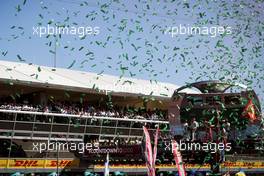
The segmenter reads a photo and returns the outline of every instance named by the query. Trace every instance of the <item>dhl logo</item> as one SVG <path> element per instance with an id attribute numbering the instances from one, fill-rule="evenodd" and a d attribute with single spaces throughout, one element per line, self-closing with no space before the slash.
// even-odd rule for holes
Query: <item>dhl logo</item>
<path id="1" fill-rule="evenodd" d="M 45 165 L 48 167 L 58 167 L 56 166 L 61 167 L 63 167 L 70 166 L 72 162 L 72 161 L 67 160 L 63 160 L 58 162 L 57 161 L 51 161 L 50 164 Z M 58 163 L 58 166 L 57 164 Z"/>
<path id="2" fill-rule="evenodd" d="M 43 163 L 38 163 L 39 160 L 15 160 L 14 167 L 32 167 L 43 166 Z M 46 167 L 64 167 L 69 166 L 73 163 L 72 162 L 71 160 L 62 160 L 58 162 L 55 160 L 51 160 L 46 163 Z"/>
<path id="3" fill-rule="evenodd" d="M 36 160 L 27 161 L 29 160 L 16 160 L 15 163 L 15 165 L 13 166 L 18 167 L 29 167 L 34 166 L 32 167 L 37 166 L 39 165 L 37 163 L 39 162 Z"/>

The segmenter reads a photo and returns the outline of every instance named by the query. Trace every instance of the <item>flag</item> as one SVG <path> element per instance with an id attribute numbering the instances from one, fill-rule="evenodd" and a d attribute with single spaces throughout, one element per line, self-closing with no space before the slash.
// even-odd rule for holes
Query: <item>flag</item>
<path id="1" fill-rule="evenodd" d="M 153 167 L 153 159 L 151 141 L 149 133 L 146 127 L 144 126 L 143 125 L 143 129 L 145 136 L 145 141 L 146 139 L 145 146 L 145 151 L 146 163 L 148 172 L 148 176 L 155 176 L 155 171 Z"/>
<path id="2" fill-rule="evenodd" d="M 179 176 L 187 176 L 184 165 L 183 163 L 181 154 L 178 148 L 179 145 L 178 144 L 174 139 L 172 142 L 172 150 L 175 162 L 178 169 Z"/>
<path id="3" fill-rule="evenodd" d="M 253 103 L 252 99 L 249 99 L 249 100 L 243 111 L 243 114 L 246 118 L 247 116 L 250 120 L 251 121 L 255 121 L 257 119 L 256 116 L 256 112 L 255 107 Z"/>
<path id="4" fill-rule="evenodd" d="M 104 176 L 109 176 L 110 175 L 109 172 L 110 174 L 109 167 L 109 153 L 107 153 L 107 155 L 105 165 L 105 169 Z"/>
<path id="5" fill-rule="evenodd" d="M 159 126 L 156 130 L 156 132 L 154 142 L 153 157 L 153 168 L 155 168 L 155 164 L 156 160 L 157 152 L 158 139 L 159 135 Z"/>

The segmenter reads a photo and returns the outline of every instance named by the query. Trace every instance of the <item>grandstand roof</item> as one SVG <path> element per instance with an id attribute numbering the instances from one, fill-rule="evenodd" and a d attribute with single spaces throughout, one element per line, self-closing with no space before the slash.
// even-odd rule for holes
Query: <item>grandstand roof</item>
<path id="1" fill-rule="evenodd" d="M 46 87 L 50 88 L 59 89 L 82 92 L 89 92 L 93 91 L 98 88 L 98 90 L 102 92 L 111 91 L 115 94 L 126 95 L 124 94 L 145 95 L 151 95 L 159 97 L 171 97 L 174 91 L 181 86 L 169 83 L 157 82 L 152 82 L 149 80 L 136 79 L 132 78 L 120 77 L 103 74 L 99 75 L 95 73 L 59 68 L 48 67 L 18 62 L 0 61 L 0 81 L 6 81 L 18 84 L 29 85 L 35 87 Z M 189 89 L 184 89 L 184 92 L 189 93 L 197 93 L 196 91 Z"/>

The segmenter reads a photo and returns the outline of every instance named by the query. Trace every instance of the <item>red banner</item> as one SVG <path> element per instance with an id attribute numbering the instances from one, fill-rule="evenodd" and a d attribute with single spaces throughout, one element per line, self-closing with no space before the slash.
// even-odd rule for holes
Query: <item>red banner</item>
<path id="1" fill-rule="evenodd" d="M 178 144 L 174 139 L 172 142 L 172 150 L 173 154 L 176 164 L 176 165 L 178 169 L 179 176 L 187 176 L 184 165 L 183 163 L 181 154 L 178 148 L 179 145 Z"/>
<path id="2" fill-rule="evenodd" d="M 144 126 L 143 125 L 143 129 L 145 136 L 146 141 L 145 144 L 145 156 L 147 161 L 146 163 L 148 171 L 148 176 L 155 176 L 155 170 L 153 166 L 153 156 L 151 142 L 150 136 L 148 131 L 146 127 Z"/>

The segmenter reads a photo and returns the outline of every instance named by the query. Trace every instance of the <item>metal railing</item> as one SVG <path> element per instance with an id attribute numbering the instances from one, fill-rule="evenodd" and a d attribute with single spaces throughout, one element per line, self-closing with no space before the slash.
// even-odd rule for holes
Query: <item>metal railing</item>
<path id="1" fill-rule="evenodd" d="M 156 124 L 163 125 L 167 125 L 170 123 L 167 121 L 152 120 L 142 119 L 130 119 L 117 117 L 97 116 L 76 115 L 68 114 L 53 113 L 37 112 L 26 111 L 8 110 L 0 109 L 0 134 L 1 138 L 29 139 L 40 140 L 46 140 L 50 139 L 55 140 L 69 140 L 67 139 L 76 140 L 83 140 L 85 135 L 95 135 L 113 137 L 142 137 L 143 133 L 142 126 L 147 123 L 154 128 Z"/>

